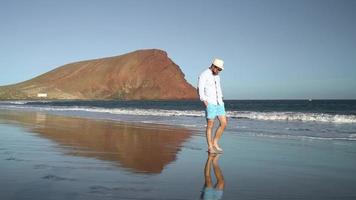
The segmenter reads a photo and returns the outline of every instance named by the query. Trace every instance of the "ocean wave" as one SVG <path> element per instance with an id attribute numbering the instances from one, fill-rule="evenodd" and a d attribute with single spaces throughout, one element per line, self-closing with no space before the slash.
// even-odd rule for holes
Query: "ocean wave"
<path id="1" fill-rule="evenodd" d="M 247 135 L 262 137 L 272 138 L 287 139 L 292 139 L 309 140 L 328 140 L 333 141 L 337 140 L 344 141 L 356 141 L 356 138 L 354 137 L 336 137 L 338 136 L 332 137 L 325 137 L 315 136 L 297 135 L 278 135 L 259 133 L 250 133 Z"/>
<path id="2" fill-rule="evenodd" d="M 313 131 L 311 129 L 307 128 L 285 128 L 286 130 L 291 131 L 308 131 L 306 132 L 311 131 Z"/>
<path id="3" fill-rule="evenodd" d="M 4 101 L 0 103 L 5 104 L 21 105 L 24 105 L 28 103 L 30 101 Z"/>
<path id="4" fill-rule="evenodd" d="M 18 101 L 0 101 L 0 105 L 2 104 L 19 105 L 24 105 L 32 103 L 49 103 L 53 101 L 38 100 L 34 101 L 16 100 Z"/>
<path id="5" fill-rule="evenodd" d="M 313 122 L 338 123 L 340 124 L 356 123 L 356 115 L 348 115 L 317 113 L 291 112 L 264 112 L 242 111 L 227 111 L 227 117 L 241 119 L 257 120 L 274 121 L 290 121 Z M 107 113 L 119 115 L 127 115 L 150 116 L 157 116 L 166 117 L 173 116 L 196 117 L 202 117 L 205 115 L 204 111 L 190 110 L 175 110 L 153 109 L 144 109 L 122 108 L 108 108 L 92 107 L 70 106 L 35 106 L 19 105 L 20 103 L 17 105 L 6 105 L 8 106 L 1 105 L 0 107 L 21 108 L 37 110 L 44 111 L 81 111 L 86 112 Z"/>
<path id="6" fill-rule="evenodd" d="M 230 113 L 230 117 L 244 118 L 251 119 L 260 120 L 283 121 L 294 121 L 317 122 L 340 123 L 356 123 L 356 115 L 344 115 L 334 114 L 336 115 L 321 113 L 314 113 L 292 112 L 254 112 L 246 111 L 240 112 L 234 111 Z"/>

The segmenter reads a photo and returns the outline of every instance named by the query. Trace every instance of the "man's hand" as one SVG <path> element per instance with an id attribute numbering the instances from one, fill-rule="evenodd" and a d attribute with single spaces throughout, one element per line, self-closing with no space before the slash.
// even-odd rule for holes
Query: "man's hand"
<path id="1" fill-rule="evenodd" d="M 206 107 L 208 107 L 208 102 L 207 101 L 203 101 Z"/>

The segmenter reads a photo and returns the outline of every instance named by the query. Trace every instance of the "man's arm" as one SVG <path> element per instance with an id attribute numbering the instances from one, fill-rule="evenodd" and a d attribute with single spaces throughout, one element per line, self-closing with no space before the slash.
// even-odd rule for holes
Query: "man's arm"
<path id="1" fill-rule="evenodd" d="M 207 97 L 206 97 L 204 92 L 206 80 L 206 76 L 203 75 L 205 74 L 201 74 L 199 77 L 198 86 L 198 91 L 200 99 L 200 100 L 204 102 L 205 106 L 208 106 Z"/>
<path id="2" fill-rule="evenodd" d="M 222 89 L 220 77 L 219 78 L 219 85 L 218 89 L 220 90 L 218 90 L 221 96 L 222 100 L 224 99 L 224 96 L 222 92 Z"/>

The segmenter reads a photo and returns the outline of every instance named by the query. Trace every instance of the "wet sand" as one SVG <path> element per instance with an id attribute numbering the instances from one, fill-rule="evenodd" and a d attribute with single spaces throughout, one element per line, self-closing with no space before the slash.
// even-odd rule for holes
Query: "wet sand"
<path id="1" fill-rule="evenodd" d="M 299 140 L 241 136 L 228 130 L 224 134 L 221 143 L 225 154 L 218 156 L 207 156 L 204 133 L 173 126 L 126 123 L 51 115 L 43 113 L 0 110 L 0 199 L 156 199 L 198 199 L 202 198 L 243 199 L 356 199 L 356 146 L 354 142 L 318 140 Z"/>

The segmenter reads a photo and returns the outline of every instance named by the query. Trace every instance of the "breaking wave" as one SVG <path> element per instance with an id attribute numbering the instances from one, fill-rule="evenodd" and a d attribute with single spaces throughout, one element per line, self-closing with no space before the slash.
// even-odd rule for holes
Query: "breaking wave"
<path id="1" fill-rule="evenodd" d="M 248 119 L 261 120 L 284 121 L 295 121 L 316 122 L 339 123 L 356 123 L 356 115 L 342 115 L 336 114 L 314 113 L 292 112 L 254 112 L 246 111 L 240 112 L 232 111 L 234 112 L 230 113 L 230 117 L 244 118 Z"/>
<path id="2" fill-rule="evenodd" d="M 334 123 L 345 124 L 356 123 L 356 115 L 346 115 L 334 114 L 316 113 L 294 112 L 263 112 L 241 111 L 228 111 L 227 116 L 231 118 L 244 119 L 255 120 L 278 121 L 290 121 L 313 122 L 317 122 Z M 108 113 L 118 115 L 127 115 L 150 116 L 174 116 L 197 117 L 202 117 L 205 115 L 204 111 L 190 110 L 175 110 L 153 109 L 145 109 L 123 108 L 108 108 L 92 107 L 70 106 L 31 106 L 21 105 L 21 103 L 17 103 L 16 105 L 0 105 L 0 107 L 15 108 L 20 108 L 37 110 L 42 111 L 78 111 L 87 112 Z"/>

